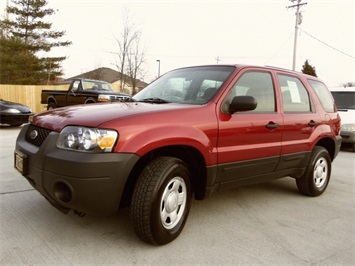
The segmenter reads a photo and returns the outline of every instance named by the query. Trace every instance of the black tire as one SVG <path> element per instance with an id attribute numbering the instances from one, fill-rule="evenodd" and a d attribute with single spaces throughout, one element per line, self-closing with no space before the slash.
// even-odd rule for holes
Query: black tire
<path id="1" fill-rule="evenodd" d="M 185 224 L 190 210 L 192 193 L 190 181 L 190 174 L 185 163 L 179 159 L 171 157 L 159 157 L 148 164 L 143 171 L 138 180 L 133 194 L 131 208 L 131 217 L 135 231 L 139 238 L 146 242 L 157 245 L 163 245 L 169 243 L 179 236 Z"/>
<path id="2" fill-rule="evenodd" d="M 315 146 L 313 150 L 305 173 L 302 178 L 296 179 L 296 183 L 299 191 L 300 192 L 305 195 L 314 197 L 322 194 L 326 189 L 328 185 L 330 179 L 331 171 L 331 160 L 330 156 L 328 152 L 325 148 L 319 146 Z"/>
<path id="3" fill-rule="evenodd" d="M 57 104 L 56 106 L 55 102 L 49 102 L 47 106 L 47 110 L 49 110 L 57 108 Z"/>

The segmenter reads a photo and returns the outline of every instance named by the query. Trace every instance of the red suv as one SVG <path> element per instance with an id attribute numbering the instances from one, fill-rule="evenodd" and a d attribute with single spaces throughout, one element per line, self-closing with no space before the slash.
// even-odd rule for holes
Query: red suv
<path id="1" fill-rule="evenodd" d="M 25 125 L 17 138 L 15 154 L 15 166 L 30 183 L 54 206 L 66 213 L 71 209 L 77 213 L 114 214 L 120 207 L 131 206 L 131 216 L 136 233 L 142 240 L 159 245 L 169 243 L 180 234 L 188 217 L 192 197 L 202 200 L 214 192 L 229 188 L 261 182 L 288 176 L 295 178 L 299 192 L 309 196 L 318 196 L 324 192 L 330 179 L 331 164 L 340 149 L 341 139 L 339 135 L 340 121 L 333 98 L 323 82 L 314 77 L 277 68 L 236 65 L 212 65 L 177 69 L 162 76 L 126 102 L 80 105 L 47 111 L 36 115 L 30 124 Z"/>

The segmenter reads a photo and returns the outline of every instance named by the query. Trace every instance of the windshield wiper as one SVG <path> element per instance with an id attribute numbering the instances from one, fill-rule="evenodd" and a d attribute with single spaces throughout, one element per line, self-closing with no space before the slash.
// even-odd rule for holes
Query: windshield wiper
<path id="1" fill-rule="evenodd" d="M 130 97 L 125 98 L 123 101 L 124 102 L 137 102 L 137 100 L 136 100 L 130 96 Z"/>
<path id="2" fill-rule="evenodd" d="M 139 102 L 154 103 L 170 103 L 170 102 L 160 98 L 154 97 L 150 98 L 146 98 L 141 100 L 139 100 Z"/>

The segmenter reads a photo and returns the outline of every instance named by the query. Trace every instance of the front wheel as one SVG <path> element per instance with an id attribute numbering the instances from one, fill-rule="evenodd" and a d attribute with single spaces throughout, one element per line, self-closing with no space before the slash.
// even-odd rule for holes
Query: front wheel
<path id="1" fill-rule="evenodd" d="M 179 236 L 185 224 L 190 210 L 192 193 L 190 182 L 190 173 L 185 163 L 179 159 L 171 157 L 159 157 L 148 164 L 143 171 L 138 180 L 132 197 L 131 212 L 132 221 L 137 235 L 144 241 L 157 245 L 163 245 L 169 243 Z"/>
<path id="2" fill-rule="evenodd" d="M 57 108 L 57 104 L 56 106 L 55 102 L 49 102 L 47 106 L 47 110 L 51 110 Z"/>
<path id="3" fill-rule="evenodd" d="M 328 152 L 325 148 L 319 146 L 315 146 L 313 150 L 305 173 L 302 178 L 296 179 L 296 183 L 299 191 L 303 194 L 309 196 L 317 196 L 322 194 L 325 190 L 329 182 L 331 171 L 331 160 L 330 156 Z"/>

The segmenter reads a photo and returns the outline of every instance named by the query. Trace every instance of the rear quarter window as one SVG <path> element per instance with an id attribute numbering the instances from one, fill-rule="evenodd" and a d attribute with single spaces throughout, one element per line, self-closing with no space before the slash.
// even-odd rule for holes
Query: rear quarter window
<path id="1" fill-rule="evenodd" d="M 308 80 L 308 82 L 317 96 L 322 106 L 325 111 L 331 113 L 336 112 L 336 109 L 334 101 L 332 96 L 327 87 L 321 82 L 314 80 Z"/>

